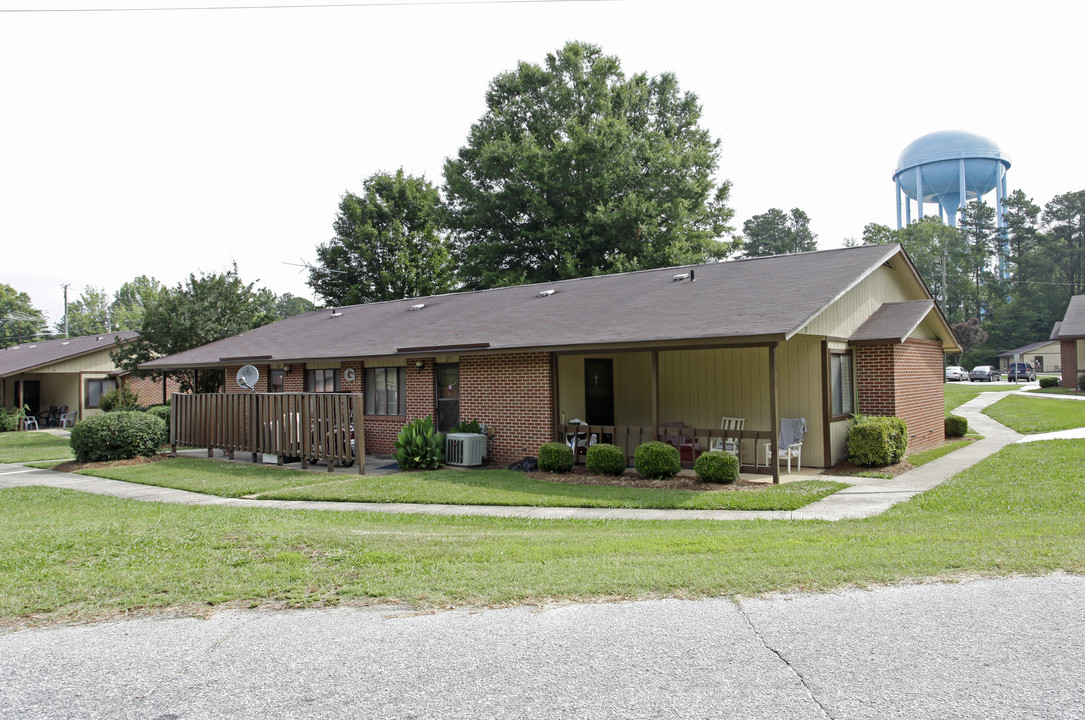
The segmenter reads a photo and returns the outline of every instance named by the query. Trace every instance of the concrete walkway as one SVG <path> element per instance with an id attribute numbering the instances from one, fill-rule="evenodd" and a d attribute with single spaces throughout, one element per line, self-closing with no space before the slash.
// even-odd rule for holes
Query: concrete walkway
<path id="1" fill-rule="evenodd" d="M 937 485 L 1010 444 L 1022 440 L 1021 435 L 983 414 L 982 409 L 1008 395 L 1010 392 L 985 392 L 957 408 L 954 413 L 967 419 L 971 428 L 983 435 L 983 439 L 892 479 L 815 476 L 850 483 L 850 487 L 796 511 L 756 511 L 533 507 L 525 506 L 491 506 L 266 500 L 225 498 L 180 490 L 150 486 L 74 474 L 27 468 L 19 465 L 0 464 L 0 488 L 24 486 L 49 486 L 136 500 L 198 505 L 318 510 L 525 518 L 530 519 L 713 520 L 838 520 L 870 517 Z"/>

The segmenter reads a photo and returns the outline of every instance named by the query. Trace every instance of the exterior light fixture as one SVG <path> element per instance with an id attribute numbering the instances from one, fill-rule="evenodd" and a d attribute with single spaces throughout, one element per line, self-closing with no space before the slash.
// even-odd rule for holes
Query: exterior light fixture
<path id="1" fill-rule="evenodd" d="M 415 362 L 415 366 L 418 372 L 421 373 L 425 365 L 424 361 L 419 359 Z"/>

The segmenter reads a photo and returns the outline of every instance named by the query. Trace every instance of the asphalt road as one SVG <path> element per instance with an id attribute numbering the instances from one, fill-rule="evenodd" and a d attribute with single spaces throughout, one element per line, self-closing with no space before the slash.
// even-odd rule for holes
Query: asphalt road
<path id="1" fill-rule="evenodd" d="M 413 614 L 398 608 L 220 612 L 207 619 L 150 619 L 12 631 L 0 635 L 0 718 L 138 718 L 142 720 L 365 718 L 532 718 L 732 718 L 813 719 L 890 718 L 1077 719 L 1085 717 L 1085 577 L 1058 575 L 1052 577 L 926 585 L 749 600 L 662 601 Z"/>

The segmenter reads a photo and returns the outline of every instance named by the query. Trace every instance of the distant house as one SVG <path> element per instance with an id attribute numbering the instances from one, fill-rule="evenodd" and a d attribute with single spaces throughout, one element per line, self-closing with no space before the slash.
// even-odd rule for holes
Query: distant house
<path id="1" fill-rule="evenodd" d="M 1077 388 L 1079 377 L 1085 373 L 1085 295 L 1072 296 L 1063 320 L 1055 323 L 1050 339 L 1059 342 L 1062 368 L 1061 375 L 1061 383 L 1063 387 Z"/>
<path id="2" fill-rule="evenodd" d="M 77 420 L 99 411 L 99 399 L 102 394 L 127 383 L 140 397 L 141 403 L 149 405 L 163 402 L 162 383 L 128 377 L 118 369 L 108 355 L 118 339 L 124 343 L 139 335 L 134 330 L 65 339 L 29 342 L 0 350 L 0 404 L 7 408 L 29 407 L 29 415 L 38 416 L 52 408 L 66 408 Z"/>
<path id="3" fill-rule="evenodd" d="M 567 438 L 568 424 L 577 419 L 606 432 L 647 431 L 676 423 L 692 429 L 719 428 L 723 416 L 745 418 L 745 430 L 761 433 L 744 441 L 743 464 L 764 464 L 764 449 L 775 441 L 782 418 L 803 418 L 808 423 L 802 465 L 827 467 L 846 456 L 846 433 L 853 413 L 898 415 L 907 421 L 912 449 L 929 447 L 944 441 L 943 354 L 961 349 L 901 245 L 869 246 L 643 271 L 313 311 L 143 365 L 147 369 L 224 368 L 229 379 L 246 363 L 261 371 L 257 391 L 363 392 L 365 445 L 370 452 L 391 452 L 394 436 L 409 419 L 433 415 L 442 429 L 460 420 L 478 420 L 492 431 L 491 457 L 502 464 L 536 453 L 541 443 Z"/>
<path id="4" fill-rule="evenodd" d="M 999 368 L 1003 374 L 1007 374 L 1010 363 L 1017 361 L 1031 363 L 1037 372 L 1059 372 L 1061 365 L 1061 354 L 1060 345 L 1057 340 L 1047 340 L 1033 343 L 998 354 Z"/>

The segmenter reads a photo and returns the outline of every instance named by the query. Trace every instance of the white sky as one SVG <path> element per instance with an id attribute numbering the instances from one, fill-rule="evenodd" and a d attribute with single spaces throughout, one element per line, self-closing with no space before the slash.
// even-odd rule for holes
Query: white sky
<path id="1" fill-rule="evenodd" d="M 921 135 L 942 129 L 964 129 L 993 139 L 1010 158 L 1009 189 L 1022 188 L 1041 205 L 1060 193 L 1082 189 L 1085 166 L 1080 79 L 1085 2 L 867 2 L 631 0 L 604 2 L 146 12 L 0 13 L 0 281 L 27 293 L 53 326 L 63 315 L 63 282 L 74 300 L 89 283 L 112 293 L 128 280 L 145 273 L 172 287 L 192 272 L 225 270 L 235 260 L 243 279 L 274 291 L 312 298 L 303 269 L 283 263 L 315 262 L 315 246 L 330 239 L 339 199 L 373 172 L 402 168 L 440 185 L 443 160 L 464 145 L 470 125 L 482 115 L 488 81 L 523 60 L 539 63 L 568 40 L 590 41 L 621 60 L 625 74 L 670 72 L 703 103 L 702 125 L 723 142 L 719 179 L 731 179 L 736 232 L 745 219 L 774 207 L 807 211 L 822 248 L 837 247 L 872 221 L 895 226 L 893 170 L 902 148 Z M 272 4 L 279 0 L 0 0 L 0 10 L 34 7 L 141 7 Z M 298 5 L 322 0 L 283 0 Z"/>

